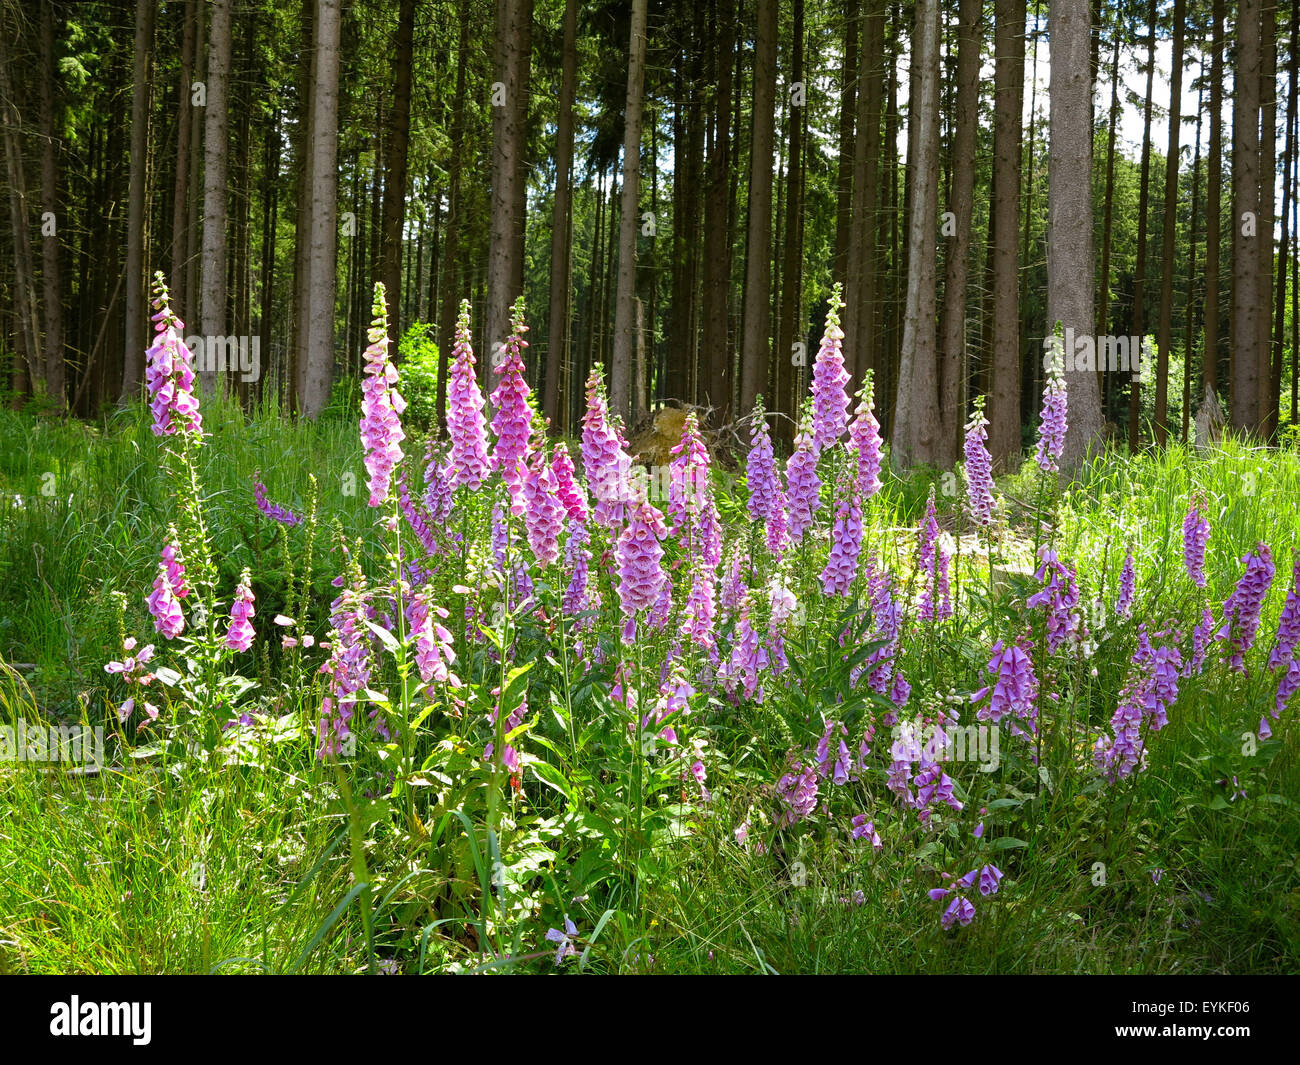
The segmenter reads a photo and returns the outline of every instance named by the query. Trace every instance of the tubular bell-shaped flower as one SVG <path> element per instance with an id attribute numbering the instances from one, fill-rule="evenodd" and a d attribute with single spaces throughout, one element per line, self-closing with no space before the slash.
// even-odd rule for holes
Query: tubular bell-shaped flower
<path id="1" fill-rule="evenodd" d="M 813 368 L 812 381 L 814 448 L 819 455 L 841 438 L 847 428 L 849 399 L 846 389 L 851 377 L 845 369 L 842 348 L 844 334 L 840 325 L 839 312 L 843 305 L 841 285 L 837 281 L 830 296 L 824 333 Z"/>
<path id="2" fill-rule="evenodd" d="M 364 461 L 368 476 L 369 506 L 380 506 L 390 498 L 392 473 L 404 455 L 399 444 L 405 437 L 399 417 L 407 405 L 395 386 L 400 376 L 388 356 L 389 341 L 385 289 L 382 282 L 376 282 L 373 305 L 374 318 L 368 333 L 369 345 L 362 354 L 364 360 L 360 430 L 365 456 Z"/>
<path id="3" fill-rule="evenodd" d="M 492 462 L 510 491 L 513 514 L 522 515 L 525 509 L 522 492 L 532 431 L 532 412 L 529 402 L 530 390 L 526 382 L 522 352 L 528 345 L 522 336 L 527 330 L 523 315 L 523 300 L 521 296 L 513 306 L 510 333 L 503 346 L 499 363 L 493 369 L 501 378 L 490 399 L 496 412 L 491 424 L 496 440 Z"/>
<path id="4" fill-rule="evenodd" d="M 456 485 L 475 489 L 482 484 L 490 469 L 484 401 L 478 381 L 470 331 L 470 300 L 464 299 L 461 304 L 456 326 L 451 369 L 448 382 L 446 413 L 447 430 L 451 444 L 450 461 Z"/>
<path id="5" fill-rule="evenodd" d="M 202 422 L 198 401 L 193 392 L 194 378 L 191 355 L 182 338 L 184 324 L 171 310 L 169 293 L 163 275 L 160 271 L 155 274 L 154 314 L 155 332 L 154 342 L 146 351 L 145 381 L 150 398 L 154 435 L 165 436 L 180 433 L 192 434 L 195 440 L 201 440 Z"/>

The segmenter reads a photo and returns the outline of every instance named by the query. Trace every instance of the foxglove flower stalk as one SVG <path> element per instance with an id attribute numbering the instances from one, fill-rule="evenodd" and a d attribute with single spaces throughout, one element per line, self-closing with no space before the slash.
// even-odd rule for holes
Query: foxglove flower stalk
<path id="1" fill-rule="evenodd" d="M 1268 668 L 1272 670 L 1287 667 L 1294 656 L 1295 650 L 1300 643 L 1300 555 L 1297 555 L 1293 567 L 1292 580 L 1279 621 L 1276 640 L 1268 661 Z"/>
<path id="2" fill-rule="evenodd" d="M 825 329 L 813 369 L 812 378 L 814 448 L 819 455 L 841 438 L 847 426 L 849 397 L 845 389 L 851 377 L 845 369 L 842 351 L 843 331 L 840 325 L 839 312 L 843 305 L 841 286 L 837 281 L 830 296 Z"/>
<path id="3" fill-rule="evenodd" d="M 816 811 L 818 795 L 818 777 L 815 766 L 804 766 L 792 752 L 788 757 L 788 771 L 779 780 L 776 786 L 776 796 L 783 809 L 774 819 L 775 826 L 779 828 L 789 827 L 811 816 Z"/>
<path id="4" fill-rule="evenodd" d="M 666 578 L 661 565 L 663 552 L 661 541 L 667 534 L 661 512 L 646 500 L 642 500 L 633 509 L 628 523 L 618 538 L 616 549 L 616 564 L 619 581 L 618 594 L 625 621 L 622 635 L 624 644 L 635 642 L 637 614 L 652 608 L 658 600 Z"/>
<path id="5" fill-rule="evenodd" d="M 252 644 L 255 634 L 250 620 L 255 614 L 253 603 L 255 598 L 251 588 L 251 578 L 250 569 L 244 568 L 231 607 L 230 621 L 224 643 L 227 647 L 235 651 L 247 651 Z"/>
<path id="6" fill-rule="evenodd" d="M 522 495 L 525 506 L 524 517 L 529 545 L 540 567 L 545 569 L 557 561 L 560 555 L 559 538 L 566 512 L 560 500 L 556 478 L 542 451 L 537 449 L 532 455 L 522 489 Z"/>
<path id="7" fill-rule="evenodd" d="M 275 522 L 289 526 L 301 524 L 302 518 L 287 508 L 273 502 L 268 499 L 266 488 L 261 479 L 259 469 L 254 476 L 254 491 L 256 506 L 260 512 Z"/>
<path id="8" fill-rule="evenodd" d="M 1135 590 L 1135 574 L 1133 553 L 1130 548 L 1127 552 L 1121 573 L 1119 593 L 1115 609 L 1118 616 L 1123 619 L 1127 619 L 1131 616 Z"/>
<path id="9" fill-rule="evenodd" d="M 399 505 L 403 515 L 419 541 L 426 557 L 437 552 L 436 538 L 432 528 L 419 507 L 410 495 L 406 466 L 399 467 L 398 480 L 399 489 L 398 496 Z"/>
<path id="10" fill-rule="evenodd" d="M 1186 570 L 1193 583 L 1200 588 L 1205 588 L 1207 583 L 1204 568 L 1206 547 L 1210 534 L 1210 526 L 1204 515 L 1206 507 L 1204 496 L 1199 494 L 1192 501 L 1184 521 L 1184 558 Z"/>
<path id="11" fill-rule="evenodd" d="M 161 271 L 155 273 L 154 310 L 155 335 L 153 344 L 146 351 L 145 380 L 150 399 L 154 435 L 190 434 L 197 443 L 202 437 L 202 420 L 197 399 L 194 394 L 194 376 L 191 353 L 182 339 L 184 324 L 171 310 L 169 293 Z"/>
<path id="12" fill-rule="evenodd" d="M 1246 568 L 1230 598 L 1224 603 L 1223 622 L 1215 637 L 1231 643 L 1232 653 L 1229 658 L 1230 667 L 1237 672 L 1246 673 L 1244 655 L 1253 647 L 1258 630 L 1262 605 L 1276 573 L 1271 551 L 1266 543 L 1260 542 L 1254 551 L 1242 557 L 1242 562 Z"/>
<path id="13" fill-rule="evenodd" d="M 680 633 L 684 639 L 707 654 L 711 662 L 716 664 L 718 657 L 714 627 L 716 608 L 714 569 L 702 560 L 697 560 L 692 568 L 692 586 L 686 602 Z"/>
<path id="14" fill-rule="evenodd" d="M 1047 650 L 1053 654 L 1068 637 L 1082 638 L 1084 634 L 1081 617 L 1076 609 L 1080 596 L 1074 571 L 1059 560 L 1054 550 L 1046 544 L 1038 552 L 1040 564 L 1034 578 L 1044 584 L 1042 589 L 1027 599 L 1026 604 L 1031 609 L 1041 606 L 1046 608 Z"/>
<path id="15" fill-rule="evenodd" d="M 138 645 L 135 637 L 126 637 L 123 642 L 124 656 L 122 661 L 110 661 L 103 666 L 104 670 L 111 675 L 120 675 L 129 688 L 149 686 L 155 678 L 155 673 L 146 670 L 147 663 L 154 657 L 155 649 L 153 644 L 147 645 L 134 655 L 129 654 Z M 125 722 L 135 710 L 135 696 L 129 696 L 118 709 L 119 722 Z M 159 709 L 151 703 L 144 701 L 143 708 L 150 720 L 156 720 L 159 715 Z"/>
<path id="16" fill-rule="evenodd" d="M 786 499 L 789 513 L 788 531 L 791 542 L 798 544 L 812 525 L 814 516 L 820 506 L 820 481 L 817 474 L 817 452 L 814 448 L 811 409 L 806 404 L 794 443 L 794 450 L 786 463 Z"/>
<path id="17" fill-rule="evenodd" d="M 854 419 L 849 428 L 850 445 L 856 456 L 855 488 L 860 498 L 865 501 L 875 495 L 881 487 L 880 474 L 882 467 L 883 442 L 881 437 L 880 426 L 874 414 L 873 385 L 873 373 L 869 368 L 858 394 L 859 401 Z"/>
<path id="18" fill-rule="evenodd" d="M 1138 647 L 1132 659 L 1135 669 L 1124 689 L 1111 722 L 1112 737 L 1099 739 L 1094 752 L 1095 763 L 1111 781 L 1125 778 L 1144 763 L 1145 739 L 1143 729 L 1153 733 L 1162 729 L 1167 722 L 1166 708 L 1177 698 L 1179 676 L 1183 663 L 1175 642 L 1153 648 L 1144 625 L 1139 625 Z"/>
<path id="19" fill-rule="evenodd" d="M 937 612 L 937 618 L 942 621 L 952 617 L 954 612 L 950 586 L 950 567 L 952 555 L 941 542 L 936 573 L 936 595 L 939 601 Z"/>
<path id="20" fill-rule="evenodd" d="M 365 365 L 363 372 L 360 432 L 365 454 L 364 461 L 368 476 L 369 506 L 382 506 L 390 498 L 392 473 L 404 455 L 399 444 L 405 437 L 400 421 L 400 415 L 407 405 L 395 386 L 400 376 L 388 356 L 387 315 L 384 284 L 376 281 L 373 306 L 374 319 L 368 334 L 369 344 L 363 354 Z"/>
<path id="21" fill-rule="evenodd" d="M 937 589 L 937 543 L 939 534 L 933 486 L 929 493 L 925 515 L 918 530 L 917 537 L 916 571 L 921 582 L 919 617 L 921 621 L 932 621 L 936 618 L 935 600 Z"/>
<path id="22" fill-rule="evenodd" d="M 856 576 L 863 531 L 860 503 L 857 494 L 851 485 L 840 483 L 831 536 L 832 541 L 829 557 L 821 576 L 824 591 L 826 595 L 848 596 Z"/>
<path id="23" fill-rule="evenodd" d="M 1211 642 L 1216 628 L 1215 620 L 1212 612 L 1209 607 L 1203 607 L 1201 619 L 1193 631 L 1192 646 L 1192 652 L 1184 671 L 1184 677 L 1199 675 L 1202 671 L 1206 653 Z"/>
<path id="24" fill-rule="evenodd" d="M 445 608 L 433 606 L 424 592 L 416 592 L 411 596 L 407 610 L 407 616 L 415 642 L 415 662 L 423 684 L 444 683 L 455 689 L 461 686 L 460 678 L 449 668 L 456 662 L 451 634 L 440 622 L 449 615 Z"/>
<path id="25" fill-rule="evenodd" d="M 748 509 L 750 516 L 756 521 L 768 522 L 777 504 L 781 487 L 776 469 L 774 453 L 761 396 L 756 399 L 751 430 L 751 448 L 746 459 L 746 481 L 749 492 Z"/>
<path id="26" fill-rule="evenodd" d="M 719 598 L 720 605 L 728 616 L 738 610 L 746 590 L 744 578 L 744 561 L 739 544 L 733 544 L 729 554 Z"/>
<path id="27" fill-rule="evenodd" d="M 595 609 L 599 606 L 599 594 L 597 589 L 589 588 L 589 565 L 591 554 L 588 548 L 589 534 L 585 521 L 570 517 L 568 523 L 568 534 L 565 547 L 565 565 L 570 574 L 570 580 L 565 593 L 562 606 L 566 615 L 573 616 Z M 577 622 L 576 629 L 590 628 L 594 619 L 586 618 Z"/>
<path id="28" fill-rule="evenodd" d="M 1044 472 L 1054 473 L 1059 471 L 1059 461 L 1064 450 L 1067 425 L 1068 395 L 1061 352 L 1058 348 L 1046 367 L 1046 372 L 1035 461 Z"/>
<path id="29" fill-rule="evenodd" d="M 629 502 L 629 477 L 631 461 L 625 449 L 621 434 L 609 418 L 603 380 L 598 366 L 592 370 L 587 383 L 587 409 L 583 418 L 581 449 L 585 479 L 594 499 L 593 517 L 598 524 L 614 532 L 623 523 Z"/>
<path id="30" fill-rule="evenodd" d="M 984 400 L 981 395 L 976 401 L 974 415 L 966 427 L 964 450 L 965 463 L 964 472 L 966 482 L 968 511 L 972 521 L 982 528 L 987 529 L 993 525 L 995 510 L 994 485 L 992 474 L 992 460 L 987 448 L 987 430 L 988 422 L 983 412 Z"/>
<path id="31" fill-rule="evenodd" d="M 522 515 L 526 509 L 522 494 L 532 430 L 532 412 L 529 402 L 530 391 L 525 379 L 522 352 L 528 345 L 522 336 L 527 330 L 523 317 L 522 296 L 513 307 L 510 335 L 505 342 L 500 363 L 493 371 L 501 376 L 498 385 L 490 399 L 496 412 L 491 424 L 497 439 L 492 460 L 493 468 L 499 471 L 510 492 L 513 514 Z"/>
<path id="32" fill-rule="evenodd" d="M 185 571 L 178 544 L 178 535 L 175 525 L 169 525 L 167 539 L 161 551 L 161 559 L 166 571 L 166 578 L 174 596 L 183 601 L 191 592 L 185 580 Z"/>
<path id="33" fill-rule="evenodd" d="M 434 442 L 431 437 L 426 446 L 424 474 L 425 490 L 423 502 L 430 519 L 438 527 L 444 527 L 450 518 L 454 502 L 455 474 L 450 455 L 440 459 L 434 448 Z"/>
<path id="34" fill-rule="evenodd" d="M 446 408 L 447 429 L 451 444 L 450 461 L 457 486 L 477 489 L 487 477 L 491 465 L 489 455 L 483 395 L 478 383 L 475 358 L 471 341 L 469 299 L 464 299 L 461 304 L 456 326 L 451 371 L 449 375 Z"/>
<path id="35" fill-rule="evenodd" d="M 699 430 L 695 412 L 689 412 L 686 419 L 681 440 L 670 452 L 674 456 L 669 469 L 669 513 L 672 535 L 685 542 L 691 554 L 702 558 L 713 569 L 721 562 L 721 528 L 709 481 L 709 454 Z"/>
<path id="36" fill-rule="evenodd" d="M 1032 646 L 1027 639 L 1014 643 L 1005 643 L 1000 639 L 994 644 L 987 670 L 997 678 L 992 686 L 987 686 L 972 694 L 971 703 L 977 703 L 988 697 L 988 702 L 977 711 L 976 718 L 998 724 L 1007 715 L 1030 723 L 1032 729 L 1036 714 L 1038 683 L 1028 651 Z"/>
<path id="37" fill-rule="evenodd" d="M 555 479 L 557 495 L 570 521 L 585 522 L 588 515 L 588 508 L 585 488 L 577 481 L 575 467 L 565 442 L 559 440 L 554 447 L 551 462 L 551 471 Z"/>
<path id="38" fill-rule="evenodd" d="M 742 685 L 745 698 L 750 698 L 761 704 L 763 700 L 763 690 L 760 684 L 760 675 L 768 666 L 768 654 L 753 624 L 753 599 L 750 592 L 746 590 L 740 603 L 732 652 L 723 672 L 724 685 L 729 692 L 734 692 L 738 681 Z"/>
<path id="39" fill-rule="evenodd" d="M 322 703 L 318 734 L 320 744 L 317 757 L 336 756 L 342 753 L 343 744 L 352 733 L 351 725 L 358 693 L 369 686 L 372 663 L 364 588 L 359 568 L 351 562 L 351 581 L 331 604 L 330 658 L 322 665 L 321 672 L 329 675 L 329 690 Z"/>
<path id="40" fill-rule="evenodd" d="M 182 633 L 185 627 L 183 613 L 169 576 L 169 567 L 165 561 L 159 561 L 157 575 L 153 583 L 153 592 L 145 597 L 149 611 L 155 620 L 155 629 L 167 639 L 174 639 Z"/>

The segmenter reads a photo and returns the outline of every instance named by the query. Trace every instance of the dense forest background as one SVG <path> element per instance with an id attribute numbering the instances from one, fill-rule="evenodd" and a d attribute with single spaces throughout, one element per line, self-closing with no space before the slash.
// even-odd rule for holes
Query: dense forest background
<path id="1" fill-rule="evenodd" d="M 716 428 L 748 413 L 761 394 L 780 440 L 791 440 L 835 283 L 843 283 L 846 358 L 856 387 L 870 370 L 883 429 L 901 462 L 952 463 L 973 397 L 985 395 L 994 461 L 1006 468 L 1020 452 L 1043 388 L 1043 339 L 1059 320 L 1079 334 L 1153 339 L 1156 356 L 1139 377 L 1101 367 L 1086 395 L 1071 382 L 1071 410 L 1090 439 L 1117 438 L 1134 447 L 1189 435 L 1196 410 L 1212 387 L 1235 427 L 1267 440 L 1297 422 L 1297 0 L 1119 0 L 959 0 L 806 0 L 464 0 L 177 0 L 0 1 L 0 132 L 4 141 L 0 348 L 11 402 L 88 417 L 136 396 L 143 380 L 151 277 L 162 270 L 188 332 L 258 356 L 257 372 L 204 373 L 240 398 L 310 417 L 354 394 L 375 281 L 386 283 L 400 358 L 431 351 L 436 424 L 460 300 L 469 298 L 484 378 L 521 292 L 528 308 L 529 374 L 554 431 L 575 432 L 590 369 L 605 367 L 613 406 L 630 424 L 666 400 L 704 406 Z"/>

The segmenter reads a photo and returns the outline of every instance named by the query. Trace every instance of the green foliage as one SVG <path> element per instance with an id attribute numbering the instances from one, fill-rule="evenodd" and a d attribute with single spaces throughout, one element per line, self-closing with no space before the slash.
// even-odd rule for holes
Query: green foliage
<path id="1" fill-rule="evenodd" d="M 433 337 L 436 327 L 429 322 L 412 322 L 398 344 L 399 391 L 408 404 L 403 416 L 404 422 L 409 422 L 426 432 L 433 430 L 436 424 L 439 360 L 439 349 Z"/>

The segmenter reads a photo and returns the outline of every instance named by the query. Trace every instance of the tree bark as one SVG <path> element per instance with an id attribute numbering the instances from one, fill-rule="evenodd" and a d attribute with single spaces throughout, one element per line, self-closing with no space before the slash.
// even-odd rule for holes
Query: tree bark
<path id="1" fill-rule="evenodd" d="M 748 414 L 767 385 L 771 339 L 772 197 L 778 16 L 778 0 L 757 0 L 757 27 L 753 97 L 746 267 L 741 364 L 740 415 Z"/>
<path id="2" fill-rule="evenodd" d="M 307 358 L 301 413 L 312 419 L 328 404 L 333 379 L 335 303 L 337 263 L 337 163 L 340 0 L 317 0 L 316 23 L 316 74 L 313 85 L 312 176 L 312 202 L 309 307 L 307 326 Z"/>
<path id="3" fill-rule="evenodd" d="M 152 0 L 136 0 L 131 122 L 130 173 L 126 241 L 124 372 L 119 402 L 125 404 L 135 398 L 143 379 L 146 328 L 148 317 L 146 297 L 145 254 L 148 229 L 145 200 L 151 111 L 150 106 L 151 79 L 150 73 L 156 5 Z"/>
<path id="4" fill-rule="evenodd" d="M 232 0 L 213 0 L 206 88 L 203 235 L 200 330 L 205 337 L 226 335 L 227 289 L 227 237 L 229 144 L 228 87 L 232 48 Z M 204 394 L 212 395 L 216 388 L 215 369 L 205 369 L 199 374 Z"/>
<path id="5" fill-rule="evenodd" d="M 561 383 L 569 363 L 568 349 L 571 272 L 571 176 L 574 138 L 573 110 L 576 87 L 577 57 L 577 0 L 565 0 L 563 19 L 562 69 L 556 142 L 556 179 L 552 228 L 549 321 L 549 337 L 542 408 L 556 431 L 567 430 L 566 405 L 562 411 L 560 397 L 567 394 Z"/>
<path id="6" fill-rule="evenodd" d="M 939 408 L 939 369 L 936 348 L 936 263 L 935 230 L 938 198 L 939 18 L 938 0 L 917 0 L 912 59 L 916 95 L 909 95 L 909 154 L 912 161 L 910 207 L 908 218 L 908 263 L 906 301 L 892 437 L 892 460 L 903 469 L 921 463 L 941 465 L 941 452 L 948 452 L 942 429 L 942 414 Z"/>
<path id="7" fill-rule="evenodd" d="M 995 469 L 1007 469 L 1020 451 L 1020 392 L 1021 370 L 1019 286 L 1019 236 L 1021 173 L 1021 129 L 1023 100 L 1026 0 L 995 0 L 995 50 L 993 164 L 994 199 L 991 218 L 992 272 L 991 342 L 988 445 Z"/>
<path id="8" fill-rule="evenodd" d="M 1241 0 L 1237 25 L 1236 73 L 1234 88 L 1232 175 L 1233 189 L 1233 243 L 1232 356 L 1229 419 L 1234 430 L 1255 435 L 1262 425 L 1259 339 L 1262 290 L 1258 241 L 1272 239 L 1271 232 L 1265 234 L 1260 216 L 1260 176 L 1261 0 Z"/>
<path id="9" fill-rule="evenodd" d="M 1092 91 L 1090 58 L 1089 0 L 1054 0 L 1049 13 L 1051 52 L 1048 229 L 1048 329 L 1058 321 L 1079 336 L 1089 336 L 1094 325 L 1092 240 L 1093 222 L 1091 187 L 1092 161 Z M 1061 465 L 1066 470 L 1076 470 L 1101 439 L 1102 423 L 1095 367 L 1071 368 L 1067 357 L 1065 379 L 1068 392 L 1069 419 Z"/>
<path id="10" fill-rule="evenodd" d="M 58 234 L 58 153 L 61 142 L 56 123 L 58 92 L 57 70 L 55 58 L 55 24 L 53 0 L 42 0 L 40 36 L 41 84 L 40 102 L 41 162 L 41 205 L 43 214 L 48 213 L 55 221 L 56 231 L 46 234 L 42 225 L 42 273 L 45 320 L 44 373 L 48 394 L 58 410 L 66 410 L 66 368 L 64 346 L 63 290 L 60 256 L 61 243 Z"/>
<path id="11" fill-rule="evenodd" d="M 647 0 L 633 0 L 629 45 L 629 59 L 625 113 L 614 335 L 610 380 L 610 409 L 627 423 L 632 417 L 632 379 L 637 350 L 636 285 L 636 243 L 641 222 L 639 208 L 643 90 L 646 44 Z"/>
<path id="12" fill-rule="evenodd" d="M 412 80 L 413 36 L 417 0 L 400 0 L 397 24 L 393 39 L 393 105 L 389 112 L 385 158 L 386 169 L 382 213 L 381 259 L 375 278 L 383 281 L 389 296 L 389 324 L 391 336 L 395 339 L 401 336 L 402 324 L 402 258 L 407 184 Z"/>
<path id="13" fill-rule="evenodd" d="M 983 0 L 962 0 L 959 9 L 956 106 L 952 151 L 952 197 L 949 205 L 954 217 L 954 232 L 949 242 L 946 263 L 941 330 L 942 342 L 938 384 L 939 434 L 938 465 L 948 468 L 956 459 L 963 422 L 959 412 L 963 409 L 960 384 L 965 379 L 967 304 L 978 120 L 980 55 L 982 44 Z"/>
<path id="14" fill-rule="evenodd" d="M 1178 209 L 1180 132 L 1185 0 L 1174 0 L 1168 143 L 1166 156 L 1162 242 L 1162 272 L 1157 347 L 1156 388 L 1154 418 L 1155 444 L 1163 447 L 1168 437 L 1167 409 L 1168 399 L 1169 351 L 1172 341 L 1173 288 L 1176 271 L 1176 228 Z"/>

